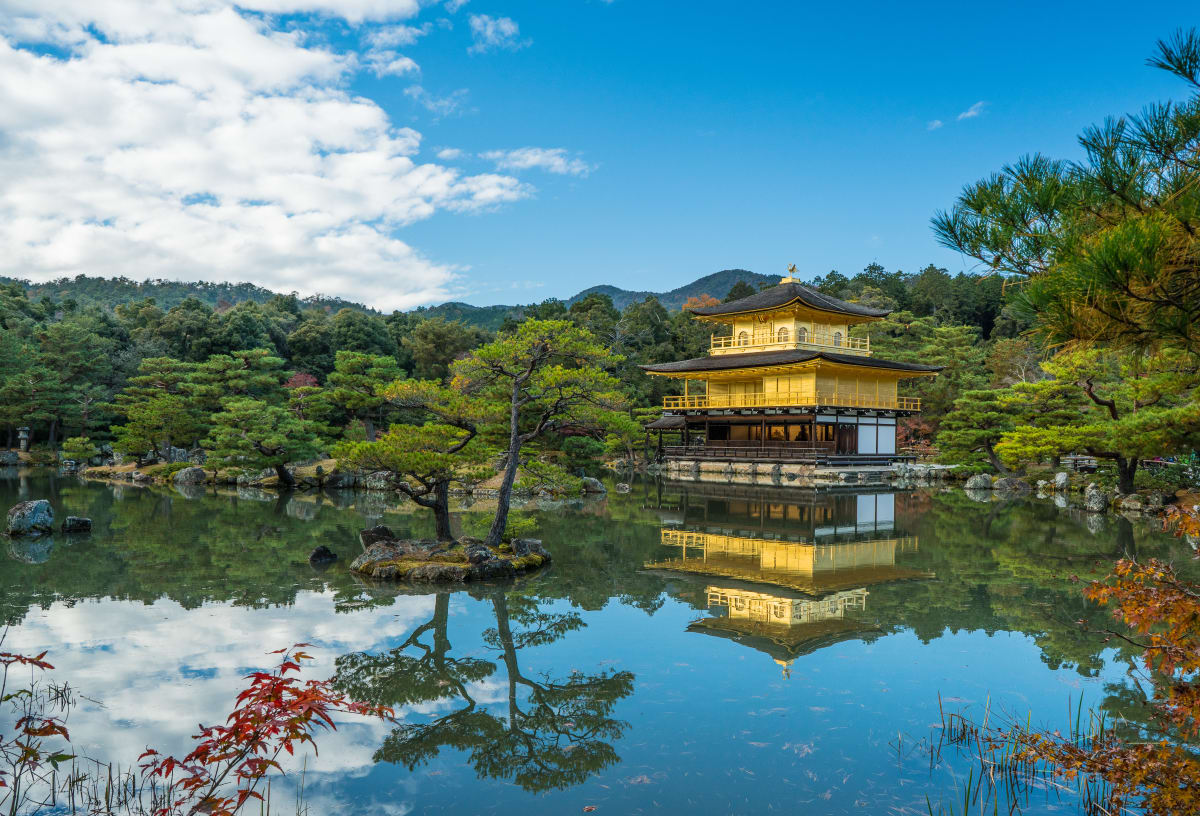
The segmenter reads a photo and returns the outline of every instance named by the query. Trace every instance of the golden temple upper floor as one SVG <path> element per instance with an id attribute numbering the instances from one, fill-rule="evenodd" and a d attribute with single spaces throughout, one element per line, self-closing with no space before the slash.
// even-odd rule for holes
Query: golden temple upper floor
<path id="1" fill-rule="evenodd" d="M 769 351 L 803 349 L 834 349 L 846 354 L 870 356 L 870 337 L 850 337 L 850 328 L 855 324 L 882 319 L 890 312 L 850 303 L 819 292 L 786 277 L 780 284 L 750 296 L 727 303 L 688 309 L 696 318 L 728 326 L 728 334 L 712 334 L 709 352 L 714 355 L 737 354 L 753 351 Z"/>
<path id="2" fill-rule="evenodd" d="M 920 401 L 898 394 L 898 382 L 903 379 L 936 375 L 941 367 L 898 362 L 825 351 L 797 350 L 778 350 L 734 355 L 716 355 L 703 358 L 640 366 L 646 373 L 684 381 L 684 395 L 665 398 L 664 408 L 674 410 L 786 407 L 843 407 L 911 411 L 920 411 Z M 692 383 L 702 384 L 699 389 L 693 388 Z"/>

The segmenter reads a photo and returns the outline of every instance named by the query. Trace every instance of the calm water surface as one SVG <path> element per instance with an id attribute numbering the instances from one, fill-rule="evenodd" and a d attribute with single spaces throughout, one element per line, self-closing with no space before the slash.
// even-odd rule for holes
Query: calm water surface
<path id="1" fill-rule="evenodd" d="M 926 746 L 939 720 L 939 693 L 946 708 L 983 714 L 984 706 L 1061 728 L 1078 700 L 1137 720 L 1143 716 L 1139 689 L 1126 679 L 1131 659 L 1076 623 L 1107 626 L 1107 615 L 1086 605 L 1070 575 L 1086 576 L 1126 553 L 1186 560 L 1179 543 L 1121 519 L 1088 518 L 1045 502 L 978 503 L 957 492 L 824 493 L 646 482 L 602 500 L 526 507 L 555 559 L 552 567 L 517 584 L 438 593 L 363 584 L 346 572 L 362 527 L 384 522 L 402 535 L 429 536 L 433 527 L 422 509 L 376 494 L 273 494 L 255 490 L 191 492 L 89 483 L 40 471 L 0 470 L 0 510 L 26 498 L 49 498 L 58 516 L 86 515 L 96 522 L 93 535 L 12 544 L 0 567 L 0 594 L 10 650 L 49 651 L 56 677 L 69 679 L 82 696 L 69 724 L 77 745 L 90 755 L 129 763 L 149 745 L 182 754 L 198 723 L 223 720 L 247 670 L 270 664 L 265 652 L 304 640 L 316 644 L 316 675 L 331 677 L 358 697 L 396 706 L 400 724 L 349 722 L 320 740 L 320 756 L 305 760 L 305 798 L 312 813 L 567 813 L 632 814 L 664 809 L 694 813 L 927 813 L 927 804 L 958 802 L 969 763 L 949 761 L 931 771 Z M 464 534 L 482 534 L 489 520 L 484 504 L 455 516 Z M 324 573 L 309 567 L 306 554 L 323 543 L 343 557 Z M 1068 812 L 1068 800 L 1032 800 L 1026 813 Z"/>

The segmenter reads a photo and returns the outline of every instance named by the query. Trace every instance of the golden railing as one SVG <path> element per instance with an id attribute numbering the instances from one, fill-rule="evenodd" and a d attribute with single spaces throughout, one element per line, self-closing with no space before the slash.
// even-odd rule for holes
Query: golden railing
<path id="1" fill-rule="evenodd" d="M 912 397 L 896 397 L 892 398 L 863 394 L 835 394 L 808 391 L 804 392 L 765 392 L 741 394 L 672 396 L 664 397 L 663 409 L 676 410 L 720 408 L 812 407 L 852 407 L 915 411 L 920 411 L 920 399 Z"/>
<path id="2" fill-rule="evenodd" d="M 810 347 L 836 349 L 841 352 L 870 355 L 870 337 L 850 337 L 839 334 L 819 333 L 806 333 L 801 336 L 789 330 L 784 338 L 777 332 L 757 332 L 750 334 L 727 336 L 711 336 L 710 350 L 735 350 L 754 351 L 796 349 Z"/>

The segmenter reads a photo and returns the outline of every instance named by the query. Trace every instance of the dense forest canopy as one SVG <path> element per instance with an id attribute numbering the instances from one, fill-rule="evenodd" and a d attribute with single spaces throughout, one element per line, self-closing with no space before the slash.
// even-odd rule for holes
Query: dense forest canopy
<path id="1" fill-rule="evenodd" d="M 525 307 L 504 307 L 492 329 L 445 317 L 434 308 L 380 315 L 355 304 L 271 293 L 249 284 L 194 284 L 81 277 L 40 286 L 11 281 L 0 285 L 0 420 L 11 440 L 15 427 L 31 426 L 35 442 L 56 446 L 67 436 L 109 441 L 129 427 L 129 394 L 151 380 L 160 393 L 157 415 L 172 412 L 171 400 L 185 396 L 170 383 L 169 370 L 178 381 L 230 376 L 228 361 L 249 350 L 265 350 L 278 386 L 267 401 L 306 395 L 284 382 L 335 391 L 339 355 L 351 353 L 391 359 L 395 366 L 367 366 L 382 377 L 445 381 L 452 362 L 528 319 L 564 319 L 593 333 L 620 361 L 615 372 L 630 406 L 651 411 L 679 384 L 643 375 L 637 366 L 705 355 L 711 328 L 649 294 L 618 308 L 610 294 L 594 290 L 571 301 L 549 300 Z M 813 280 L 814 287 L 841 298 L 895 311 L 889 319 L 866 327 L 880 356 L 944 363 L 948 371 L 936 381 L 914 385 L 933 407 L 913 432 L 926 435 L 961 390 L 1013 375 L 1007 358 L 1036 353 L 1011 348 L 1024 325 L 1007 310 L 1004 278 L 949 273 L 931 265 L 916 273 L 895 272 L 874 263 L 851 277 L 834 271 Z M 739 297 L 776 282 L 776 278 L 729 269 L 673 291 L 670 299 Z M 360 434 L 364 425 L 387 428 L 386 410 L 365 416 L 346 400 L 331 399 L 318 413 L 335 438 Z M 191 430 L 177 429 L 178 442 L 200 442 L 218 402 L 189 408 L 202 414 Z M 229 383 L 208 385 L 228 396 Z"/>

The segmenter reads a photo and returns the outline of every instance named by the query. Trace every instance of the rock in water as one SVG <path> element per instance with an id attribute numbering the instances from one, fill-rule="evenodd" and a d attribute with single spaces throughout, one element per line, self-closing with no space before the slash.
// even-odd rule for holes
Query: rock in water
<path id="1" fill-rule="evenodd" d="M 1135 493 L 1115 498 L 1114 504 L 1122 511 L 1136 513 L 1146 510 L 1147 506 L 1144 497 Z"/>
<path id="2" fill-rule="evenodd" d="M 614 486 L 617 493 L 624 494 L 630 493 L 632 488 L 628 483 L 618 483 Z M 779 467 L 777 464 L 773 472 L 777 475 L 778 473 Z"/>
<path id="3" fill-rule="evenodd" d="M 963 487 L 968 490 L 988 490 L 992 489 L 992 482 L 991 477 L 986 474 L 976 474 L 968 479 Z"/>
<path id="4" fill-rule="evenodd" d="M 378 527 L 360 534 L 366 550 L 349 565 L 352 571 L 380 580 L 405 580 L 426 583 L 454 583 L 511 578 L 520 573 L 531 571 L 549 562 L 550 557 L 538 539 L 517 539 L 494 550 L 477 539 L 465 538 L 456 542 L 443 542 L 427 540 L 398 540 L 385 538 Z"/>
<path id="5" fill-rule="evenodd" d="M 16 466 L 20 464 L 20 457 L 17 451 L 6 450 L 4 451 L 0 451 L 0 466 Z"/>
<path id="6" fill-rule="evenodd" d="M 1106 510 L 1108 505 L 1108 500 L 1105 494 L 1099 489 L 1095 483 L 1089 483 L 1085 491 L 1084 501 L 1086 510 L 1090 512 L 1102 512 Z"/>
<path id="7" fill-rule="evenodd" d="M 1031 489 L 1028 483 L 1019 478 L 1011 477 L 998 479 L 993 485 L 994 490 L 1011 494 L 1021 494 L 1029 492 Z"/>
<path id="8" fill-rule="evenodd" d="M 601 481 L 592 477 L 585 477 L 582 479 L 583 487 L 583 492 L 591 494 L 606 494 L 607 490 Z"/>
<path id="9" fill-rule="evenodd" d="M 203 468 L 196 466 L 182 469 L 175 474 L 173 478 L 174 483 L 180 485 L 194 485 L 203 484 L 206 480 L 206 474 Z"/>
<path id="10" fill-rule="evenodd" d="M 378 525 L 377 526 L 359 531 L 360 542 L 364 550 L 368 549 L 374 544 L 381 541 L 391 541 L 395 540 L 395 535 L 386 525 Z"/>
<path id="11" fill-rule="evenodd" d="M 310 564 L 315 567 L 326 567 L 334 562 L 338 560 L 338 556 L 325 545 L 320 545 L 313 550 L 310 554 L 308 560 Z"/>
<path id="12" fill-rule="evenodd" d="M 54 519 L 54 514 L 50 504 L 47 500 L 33 500 L 19 503 L 8 510 L 5 533 L 11 536 L 38 535 L 51 532 Z"/>
<path id="13" fill-rule="evenodd" d="M 1070 483 L 1069 475 L 1065 472 L 1059 472 L 1055 474 L 1053 485 L 1056 491 L 1064 491 L 1068 490 Z"/>
<path id="14" fill-rule="evenodd" d="M 68 516 L 65 520 L 61 528 L 62 533 L 89 533 L 92 529 L 92 519 L 85 517 Z"/>

